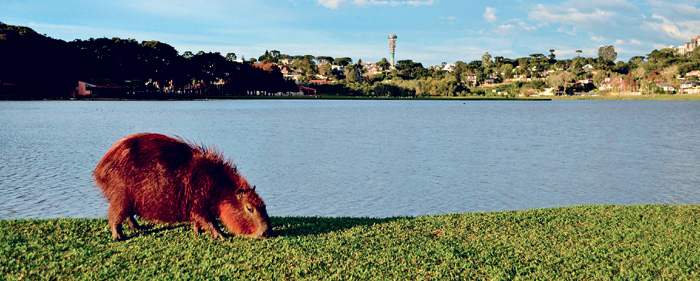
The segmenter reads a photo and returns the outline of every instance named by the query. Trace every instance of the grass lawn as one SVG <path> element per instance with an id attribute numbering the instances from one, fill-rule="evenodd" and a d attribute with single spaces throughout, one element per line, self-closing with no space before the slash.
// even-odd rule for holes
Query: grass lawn
<path id="1" fill-rule="evenodd" d="M 126 226 L 125 233 L 130 239 L 120 242 L 112 241 L 106 219 L 0 220 L 0 280 L 113 280 L 117 279 L 170 280 L 195 279 L 203 280 L 232 279 L 258 280 L 313 279 L 361 280 L 452 279 L 501 280 L 517 279 L 538 280 L 648 280 L 700 280 L 700 205 L 688 206 L 647 205 L 631 206 L 602 205 L 487 213 L 456 214 L 407 218 L 374 219 L 370 218 L 273 217 L 272 222 L 279 237 L 266 240 L 255 240 L 236 237 L 213 240 L 209 234 L 196 236 L 187 225 L 156 225 L 143 232 L 133 233 Z"/>

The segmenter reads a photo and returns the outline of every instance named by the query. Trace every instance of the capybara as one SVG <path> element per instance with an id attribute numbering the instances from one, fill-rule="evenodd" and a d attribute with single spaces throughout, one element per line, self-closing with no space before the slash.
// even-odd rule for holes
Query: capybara
<path id="1" fill-rule="evenodd" d="M 140 228 L 134 218 L 135 215 L 152 222 L 168 223 L 191 222 L 193 230 L 199 234 L 201 228 L 210 232 L 215 239 L 223 236 L 215 219 L 219 218 L 231 233 L 254 238 L 266 238 L 273 235 L 269 217 L 264 203 L 255 190 L 237 170 L 236 166 L 212 148 L 207 147 L 164 135 L 151 133 L 143 133 L 128 136 L 120 140 L 106 153 L 93 172 L 94 180 L 109 202 L 108 217 L 113 239 L 122 241 L 125 237 L 121 225 L 125 220 L 134 231 Z"/>

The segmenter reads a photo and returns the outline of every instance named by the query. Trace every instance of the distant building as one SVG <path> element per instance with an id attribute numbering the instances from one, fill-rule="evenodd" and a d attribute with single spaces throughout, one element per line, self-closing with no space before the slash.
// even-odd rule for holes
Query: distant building
<path id="1" fill-rule="evenodd" d="M 330 84 L 334 83 L 334 81 L 326 79 L 313 79 L 309 81 L 309 84 Z"/>
<path id="2" fill-rule="evenodd" d="M 454 70 L 456 66 L 456 64 L 451 63 L 447 63 L 446 65 L 445 63 L 443 67 L 442 65 L 442 70 L 449 72 L 455 71 Z"/>
<path id="3" fill-rule="evenodd" d="M 302 74 L 300 70 L 294 69 L 290 67 L 284 65 L 280 71 L 285 79 L 289 79 L 297 81 Z"/>
<path id="4" fill-rule="evenodd" d="M 126 89 L 120 86 L 112 85 L 98 85 L 89 83 L 82 81 L 78 81 L 78 85 L 76 89 L 71 96 L 76 97 L 112 97 L 121 95 L 126 93 Z"/>
<path id="5" fill-rule="evenodd" d="M 700 47 L 700 36 L 695 36 L 695 37 L 691 39 L 691 41 L 682 45 L 675 49 L 679 55 L 683 55 L 683 56 L 689 53 L 694 51 L 696 48 Z"/>
<path id="6" fill-rule="evenodd" d="M 689 72 L 684 76 L 689 77 L 691 76 L 700 77 L 700 70 L 694 70 Z"/>

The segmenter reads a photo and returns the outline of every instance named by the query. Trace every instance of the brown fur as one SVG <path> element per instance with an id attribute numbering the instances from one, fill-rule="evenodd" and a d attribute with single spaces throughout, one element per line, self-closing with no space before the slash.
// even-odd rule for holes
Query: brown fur
<path id="1" fill-rule="evenodd" d="M 117 142 L 105 155 L 98 164 L 93 173 L 96 184 L 100 187 L 110 204 L 108 213 L 112 236 L 116 240 L 124 240 L 121 225 L 125 220 L 133 230 L 140 228 L 134 219 L 135 214 L 149 221 L 166 223 L 191 222 L 194 231 L 198 233 L 202 228 L 211 233 L 214 238 L 223 237 L 215 222 L 218 217 L 231 233 L 256 238 L 265 238 L 272 235 L 272 230 L 264 202 L 238 171 L 234 164 L 212 149 L 186 142 L 182 140 L 158 134 L 145 133 L 131 135 Z"/>

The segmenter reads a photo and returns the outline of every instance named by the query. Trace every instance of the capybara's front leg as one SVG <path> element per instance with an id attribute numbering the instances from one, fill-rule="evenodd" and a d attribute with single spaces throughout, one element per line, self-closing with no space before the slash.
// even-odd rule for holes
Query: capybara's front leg
<path id="1" fill-rule="evenodd" d="M 195 233 L 195 234 L 199 235 L 201 230 L 201 227 L 198 222 L 194 221 L 192 223 L 192 228 Z"/>
<path id="2" fill-rule="evenodd" d="M 128 224 L 133 231 L 137 231 L 142 229 L 133 216 L 134 215 L 130 215 L 126 217 L 126 220 Z"/>
<path id="3" fill-rule="evenodd" d="M 110 204 L 108 212 L 108 218 L 112 234 L 112 239 L 119 241 L 126 239 L 122 232 L 122 223 L 127 217 L 126 213 L 120 205 L 114 204 Z"/>
<path id="4" fill-rule="evenodd" d="M 191 217 L 193 224 L 193 228 L 197 234 L 200 226 L 205 230 L 210 232 L 215 240 L 216 239 L 223 237 L 217 226 L 212 222 L 214 221 L 208 218 L 212 216 L 208 216 L 197 214 L 192 214 Z"/>

